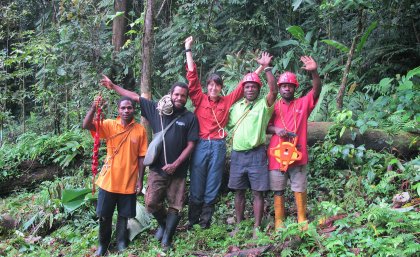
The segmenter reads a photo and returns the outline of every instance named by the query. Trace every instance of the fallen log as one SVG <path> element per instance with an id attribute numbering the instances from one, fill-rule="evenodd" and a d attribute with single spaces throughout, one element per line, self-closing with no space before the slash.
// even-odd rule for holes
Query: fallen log
<path id="1" fill-rule="evenodd" d="M 394 135 L 390 135 L 386 131 L 377 129 L 369 129 L 364 132 L 366 133 L 360 134 L 359 129 L 353 129 L 356 133 L 355 141 L 351 139 L 351 132 L 348 128 L 340 139 L 336 142 L 343 145 L 348 144 L 352 144 L 356 146 L 364 145 L 366 149 L 369 149 L 377 151 L 386 151 L 392 153 L 401 158 L 409 159 L 415 157 L 419 154 L 420 142 L 418 139 L 420 135 L 418 134 L 401 131 Z M 318 142 L 322 142 L 327 134 L 329 129 L 335 123 L 329 122 L 308 122 L 308 145 L 311 146 Z"/>
<path id="2" fill-rule="evenodd" d="M 23 188 L 33 188 L 39 185 L 42 181 L 48 180 L 52 180 L 56 177 L 63 175 L 63 170 L 57 165 L 51 165 L 45 166 L 41 164 L 37 161 L 32 160 L 28 160 L 21 163 L 18 168 L 22 173 L 17 177 L 12 177 L 0 182 L 0 195 L 4 195 Z"/>

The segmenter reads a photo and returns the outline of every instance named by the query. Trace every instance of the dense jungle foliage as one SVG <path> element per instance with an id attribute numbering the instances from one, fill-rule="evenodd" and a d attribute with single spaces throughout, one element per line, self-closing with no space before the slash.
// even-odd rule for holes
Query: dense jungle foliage
<path id="1" fill-rule="evenodd" d="M 106 74 L 125 88 L 140 92 L 140 84 L 146 3 L 154 1 L 151 89 L 154 100 L 164 95 L 175 81 L 185 81 L 185 59 L 183 39 L 192 34 L 195 39 L 193 53 L 203 83 L 208 73 L 217 71 L 223 75 L 226 94 L 234 87 L 243 74 L 258 67 L 255 60 L 263 50 L 273 54 L 273 71 L 279 73 L 285 70 L 297 71 L 300 84 L 298 95 L 305 94 L 311 86 L 310 79 L 300 68 L 299 56 L 310 55 L 318 62 L 323 88 L 318 104 L 311 116 L 311 121 L 328 121 L 334 123 L 324 140 L 311 147 L 308 197 L 309 231 L 301 231 L 296 222 L 296 211 L 292 192 L 286 191 L 288 220 L 285 228 L 279 231 L 273 229 L 272 196 L 267 192 L 263 231 L 259 232 L 258 240 L 252 240 L 252 202 L 247 202 L 246 219 L 241 226 L 241 232 L 232 238 L 227 233 L 234 228 L 233 193 L 226 190 L 220 197 L 212 227 L 205 231 L 198 227 L 191 231 L 179 230 L 175 237 L 174 250 L 164 254 L 153 236 L 154 220 L 134 239 L 123 256 L 234 256 L 235 250 L 254 249 L 260 256 L 415 256 L 420 252 L 419 233 L 420 160 L 418 156 L 400 156 L 398 152 L 385 150 L 378 152 L 353 144 L 342 145 L 337 143 L 345 131 L 362 134 L 371 129 L 379 129 L 393 135 L 407 131 L 411 136 L 410 148 L 418 146 L 420 98 L 420 2 L 413 0 L 321 0 L 266 0 L 128 1 L 127 13 L 115 12 L 113 0 L 2 0 L 0 6 L 0 183 L 21 180 L 30 173 L 34 162 L 47 168 L 55 166 L 64 172 L 62 176 L 3 195 L 0 201 L 0 256 L 90 256 L 95 252 L 98 225 L 94 210 L 95 196 L 91 195 L 90 161 L 93 143 L 91 136 L 81 129 L 82 120 L 95 95 L 101 93 L 110 102 L 106 117 L 114 117 L 116 95 L 102 89 L 98 82 L 101 73 Z M 114 20 L 122 15 L 127 22 L 124 45 L 116 52 L 112 43 Z M 408 192 L 410 199 L 400 203 L 396 197 Z M 341 107 L 338 103 L 341 87 L 344 91 Z M 186 214 L 180 223 L 186 224 Z"/>

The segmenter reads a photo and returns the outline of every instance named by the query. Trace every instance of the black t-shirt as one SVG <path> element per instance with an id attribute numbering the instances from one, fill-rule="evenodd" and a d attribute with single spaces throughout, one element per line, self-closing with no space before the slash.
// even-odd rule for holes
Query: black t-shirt
<path id="1" fill-rule="evenodd" d="M 182 114 L 182 116 L 166 131 L 164 139 L 165 139 L 167 163 L 173 163 L 180 155 L 187 145 L 188 141 L 196 141 L 199 139 L 198 132 L 199 131 L 198 122 L 195 115 L 184 108 L 181 110 L 174 110 L 174 113 L 170 115 L 163 115 L 162 118 L 163 127 L 165 128 L 175 118 Z M 148 120 L 154 134 L 162 130 L 160 116 L 158 110 L 156 109 L 157 103 L 141 97 L 140 102 L 141 115 Z M 162 148 L 158 161 L 154 164 L 150 166 L 150 169 L 158 172 L 162 175 L 168 175 L 161 169 L 165 164 L 164 150 Z M 185 177 L 189 168 L 190 158 L 188 158 L 178 167 L 173 176 L 181 177 Z"/>

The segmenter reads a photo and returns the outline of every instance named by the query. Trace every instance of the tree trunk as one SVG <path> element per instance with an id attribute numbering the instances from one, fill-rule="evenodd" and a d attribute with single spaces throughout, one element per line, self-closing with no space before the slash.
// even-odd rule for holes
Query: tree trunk
<path id="1" fill-rule="evenodd" d="M 142 61 L 142 72 L 140 86 L 141 96 L 151 100 L 151 71 L 153 40 L 153 17 L 154 9 L 153 0 L 145 0 L 145 16 L 143 36 L 143 44 L 141 57 Z"/>
<path id="2" fill-rule="evenodd" d="M 125 41 L 125 36 L 127 24 L 126 13 L 127 15 L 127 0 L 114 0 L 114 7 L 115 13 L 120 12 L 124 12 L 124 15 L 119 16 L 114 18 L 113 23 L 113 28 L 112 43 L 114 47 L 114 52 L 119 52 L 122 46 L 124 45 Z"/>
<path id="3" fill-rule="evenodd" d="M 142 51 L 141 55 L 142 63 L 142 67 L 140 87 L 141 96 L 145 98 L 150 100 L 152 96 L 151 91 L 151 78 L 152 74 L 151 70 L 153 53 L 152 51 L 153 47 L 153 29 L 154 19 L 153 21 L 154 13 L 154 0 L 145 0 L 144 6 L 145 10 L 145 17 L 143 35 Z M 147 120 L 142 117 L 141 120 L 141 124 L 146 128 L 149 141 L 149 143 L 152 138 L 152 131 Z"/>
<path id="4" fill-rule="evenodd" d="M 358 129 L 353 129 L 357 134 L 355 140 L 352 140 L 350 131 L 346 130 L 342 137 L 338 140 L 337 144 L 354 144 L 355 146 L 364 145 L 366 149 L 371 149 L 377 151 L 388 151 L 400 157 L 409 159 L 418 155 L 420 147 L 420 142 L 418 141 L 412 144 L 415 138 L 419 136 L 418 134 L 410 133 L 401 131 L 395 135 L 389 135 L 386 131 L 377 129 L 368 129 L 363 135 L 359 133 Z M 308 145 L 311 146 L 318 142 L 322 142 L 327 134 L 329 129 L 334 123 L 330 122 L 308 122 Z"/>
<path id="5" fill-rule="evenodd" d="M 359 11 L 358 20 L 358 24 L 356 36 L 354 38 L 349 52 L 347 61 L 343 75 L 336 101 L 337 107 L 337 109 L 341 111 L 343 106 L 343 100 L 346 88 L 347 80 L 348 75 L 351 67 L 351 64 L 355 50 L 357 42 L 358 42 L 361 36 L 363 28 L 363 11 L 362 7 Z"/>

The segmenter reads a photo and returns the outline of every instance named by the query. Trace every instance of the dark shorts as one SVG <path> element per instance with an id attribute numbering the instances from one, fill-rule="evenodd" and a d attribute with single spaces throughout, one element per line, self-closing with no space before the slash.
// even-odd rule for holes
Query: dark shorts
<path id="1" fill-rule="evenodd" d="M 136 213 L 136 194 L 126 194 L 112 193 L 99 188 L 98 193 L 98 199 L 97 204 L 96 213 L 98 217 L 104 217 L 108 218 L 112 217 L 114 212 L 116 206 L 117 207 L 118 215 L 123 217 L 130 218 L 135 217 Z"/>
<path id="2" fill-rule="evenodd" d="M 181 212 L 184 205 L 185 197 L 185 177 L 165 176 L 160 175 L 157 171 L 150 170 L 148 177 L 147 188 L 146 192 L 145 199 L 146 208 L 149 213 L 153 213 L 163 208 L 166 199 L 168 208 L 172 208 Z"/>
<path id="3" fill-rule="evenodd" d="M 266 149 L 264 145 L 263 145 L 247 151 L 236 151 L 232 150 L 231 155 L 230 175 L 228 184 L 229 188 L 238 190 L 241 189 L 246 189 L 250 188 L 256 191 L 265 191 L 269 190 L 269 176 L 267 164 L 267 160 Z"/>

